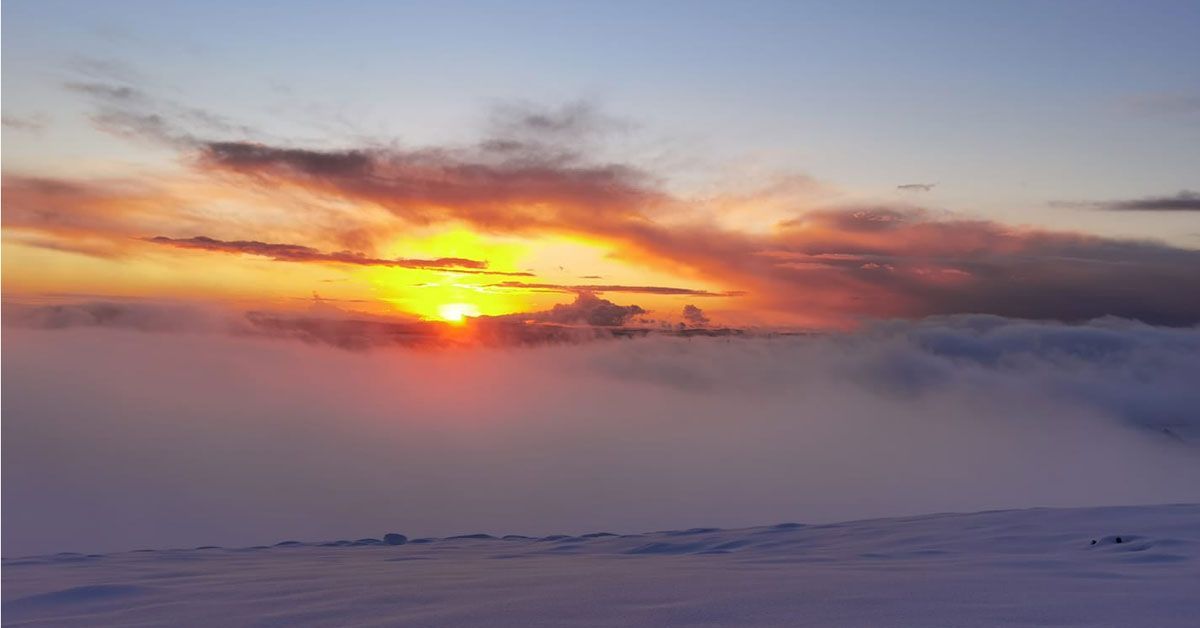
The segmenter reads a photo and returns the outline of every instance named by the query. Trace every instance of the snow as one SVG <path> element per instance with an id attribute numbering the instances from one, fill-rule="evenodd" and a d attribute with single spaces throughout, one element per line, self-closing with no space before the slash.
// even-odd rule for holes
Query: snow
<path id="1" fill-rule="evenodd" d="M 594 534 L 535 538 L 484 533 L 390 545 L 366 539 L 337 542 L 288 542 L 258 547 L 149 550 L 112 554 L 61 554 L 4 560 L 3 617 L 6 626 L 397 626 L 721 626 L 1194 626 L 1200 611 L 1200 504 L 1182 505 L 992 511 L 969 514 L 943 514 L 816 525 L 789 524 L 739 529 L 698 528 L 633 535 Z"/>

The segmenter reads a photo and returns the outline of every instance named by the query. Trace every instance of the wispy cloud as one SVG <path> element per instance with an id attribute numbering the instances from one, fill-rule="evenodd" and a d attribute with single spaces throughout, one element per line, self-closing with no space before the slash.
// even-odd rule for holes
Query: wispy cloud
<path id="1" fill-rule="evenodd" d="M 1200 193 L 1184 190 L 1172 196 L 1146 197 L 1142 198 L 1103 202 L 1096 204 L 1099 208 L 1118 211 L 1200 211 Z"/>
<path id="2" fill-rule="evenodd" d="M 449 257 L 426 259 L 394 258 L 390 259 L 371 257 L 359 252 L 350 251 L 322 252 L 314 248 L 302 245 L 285 243 L 271 243 L 252 240 L 224 241 L 205 236 L 196 236 L 188 238 L 172 238 L 164 236 L 146 237 L 146 241 L 171 247 L 267 257 L 277 261 L 333 263 L 366 266 L 396 267 L 481 273 L 486 274 L 527 276 L 531 273 L 488 270 L 486 261 Z"/>
<path id="3" fill-rule="evenodd" d="M 1200 93 L 1173 92 L 1142 95 L 1130 101 L 1131 107 L 1136 111 L 1144 113 L 1181 115 L 1200 114 Z"/>
<path id="4" fill-rule="evenodd" d="M 129 180 L 92 181 L 22 176 L 5 174 L 3 178 L 4 211 L 3 220 L 5 235 L 42 248 L 76 252 L 99 257 L 116 257 L 125 253 L 137 229 L 169 224 L 183 226 L 195 223 L 192 217 L 169 201 L 167 196 L 151 184 Z"/>
<path id="5" fill-rule="evenodd" d="M 98 80 L 70 81 L 63 86 L 67 89 L 83 95 L 92 101 L 95 110 L 91 116 L 92 123 L 101 130 L 128 139 L 146 140 L 184 148 L 197 145 L 200 136 L 211 134 L 246 137 L 255 135 L 251 128 L 235 124 L 223 117 L 208 111 L 159 97 L 133 84 Z"/>
<path id="6" fill-rule="evenodd" d="M 48 123 L 48 118 L 43 114 L 37 114 L 28 116 L 12 115 L 4 115 L 0 121 L 3 127 L 10 129 L 19 131 L 40 132 L 44 130 Z"/>
<path id="7" fill-rule="evenodd" d="M 515 281 L 506 281 L 488 285 L 489 287 L 550 291 L 569 293 L 600 293 L 613 292 L 668 295 L 715 297 L 740 296 L 745 293 L 739 291 L 721 292 L 666 286 L 608 285 L 596 284 L 568 284 L 538 283 Z"/>

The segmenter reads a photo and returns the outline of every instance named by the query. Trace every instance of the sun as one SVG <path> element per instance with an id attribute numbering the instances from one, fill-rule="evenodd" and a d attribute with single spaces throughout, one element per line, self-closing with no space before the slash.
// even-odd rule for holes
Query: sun
<path id="1" fill-rule="evenodd" d="M 466 318 L 480 316 L 480 310 L 476 305 L 467 303 L 448 303 L 438 306 L 438 315 L 444 320 L 451 323 L 459 324 L 463 323 Z"/>

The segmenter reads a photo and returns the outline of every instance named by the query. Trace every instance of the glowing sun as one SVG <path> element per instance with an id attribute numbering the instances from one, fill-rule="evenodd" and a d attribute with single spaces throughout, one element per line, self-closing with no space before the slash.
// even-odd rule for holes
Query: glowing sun
<path id="1" fill-rule="evenodd" d="M 438 306 L 438 314 L 443 320 L 453 323 L 462 323 L 467 317 L 476 317 L 480 315 L 480 310 L 476 305 L 467 303 L 448 303 Z"/>

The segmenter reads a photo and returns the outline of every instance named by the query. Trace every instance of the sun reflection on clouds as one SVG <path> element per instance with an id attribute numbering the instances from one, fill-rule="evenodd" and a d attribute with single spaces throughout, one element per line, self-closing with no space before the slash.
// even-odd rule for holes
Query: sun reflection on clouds
<path id="1" fill-rule="evenodd" d="M 372 268 L 363 270 L 365 277 L 372 285 L 378 298 L 391 304 L 398 310 L 417 315 L 427 319 L 460 322 L 466 317 L 505 314 L 523 309 L 528 304 L 518 295 L 506 294 L 491 289 L 486 285 L 495 281 L 495 276 L 455 273 L 450 271 L 400 268 Z M 522 266 L 532 243 L 515 238 L 486 236 L 461 227 L 451 230 L 398 239 L 383 251 L 388 256 L 455 257 L 487 261 L 488 270 L 514 272 L 525 270 Z"/>
<path id="2" fill-rule="evenodd" d="M 612 257 L 610 249 L 602 244 L 566 236 L 544 236 L 535 238 L 481 233 L 465 227 L 398 239 L 383 250 L 383 255 L 432 258 L 457 257 L 487 261 L 487 270 L 506 272 L 531 272 L 530 282 L 577 283 L 581 276 L 621 278 L 627 276 L 632 279 L 645 274 Z M 450 270 L 439 270 L 382 267 L 361 269 L 374 289 L 377 298 L 390 304 L 394 309 L 432 320 L 459 322 L 468 317 L 501 315 L 543 309 L 570 299 L 558 291 L 534 290 L 516 290 L 495 286 L 506 278 L 494 275 L 457 273 Z"/>

